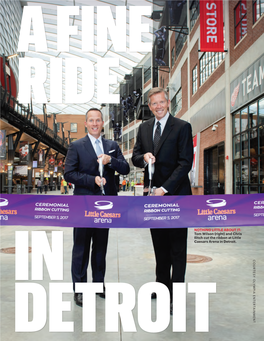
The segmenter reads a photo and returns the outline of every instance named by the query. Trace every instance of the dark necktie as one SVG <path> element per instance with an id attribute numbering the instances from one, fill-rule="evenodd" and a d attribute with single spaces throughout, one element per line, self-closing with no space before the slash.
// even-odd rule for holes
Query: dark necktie
<path id="1" fill-rule="evenodd" d="M 153 141 L 154 147 L 154 155 L 156 155 L 157 148 L 158 146 L 161 135 L 161 125 L 159 121 L 158 120 L 156 125 L 157 125 L 154 135 L 154 139 Z"/>

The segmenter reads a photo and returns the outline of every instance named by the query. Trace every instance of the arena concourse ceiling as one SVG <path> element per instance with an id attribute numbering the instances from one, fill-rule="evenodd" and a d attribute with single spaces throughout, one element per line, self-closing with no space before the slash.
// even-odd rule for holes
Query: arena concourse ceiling
<path id="1" fill-rule="evenodd" d="M 30 45 L 29 52 L 24 53 L 26 57 L 37 58 L 41 58 L 46 62 L 47 68 L 47 79 L 44 84 L 47 100 L 50 94 L 50 76 L 49 71 L 50 57 L 68 58 L 69 57 L 89 59 L 93 63 L 95 72 L 94 95 L 91 101 L 87 103 L 75 104 L 51 104 L 47 103 L 47 113 L 76 114 L 85 114 L 88 109 L 92 107 L 100 108 L 102 103 L 97 103 L 97 58 L 110 58 L 115 57 L 119 58 L 119 68 L 110 68 L 110 75 L 116 75 L 119 83 L 123 81 L 126 74 L 130 74 L 132 71 L 144 57 L 147 53 L 131 53 L 128 48 L 129 40 L 129 6 L 153 6 L 153 0 L 69 0 L 65 1 L 61 0 L 28 0 L 26 1 L 20 0 L 22 7 L 27 6 L 41 6 L 47 42 L 48 52 L 36 53 L 34 45 Z M 126 6 L 126 10 L 127 14 L 126 18 L 127 28 L 126 32 L 127 40 L 127 51 L 122 53 L 115 52 L 111 39 L 108 32 L 108 45 L 106 53 L 100 53 L 96 51 L 97 37 L 97 20 L 96 16 L 97 6 L 110 6 L 115 19 L 115 10 L 117 6 Z M 57 52 L 57 6 L 80 6 L 79 15 L 70 16 L 70 25 L 78 26 L 78 36 L 72 36 L 69 38 L 70 44 L 69 52 Z M 95 25 L 94 30 L 94 52 L 86 53 L 82 51 L 82 46 L 81 35 L 82 25 L 81 16 L 82 6 L 94 6 L 95 15 L 94 20 Z M 158 23 L 152 20 L 150 17 L 142 16 L 142 23 L 148 23 L 150 32 L 142 35 L 142 42 L 153 42 L 153 31 L 158 28 Z M 34 114 L 43 114 L 43 107 L 42 103 L 35 103 L 33 98 L 33 110 Z M 79 69 L 78 78 L 78 91 L 82 93 L 82 86 L 81 82 L 82 74 L 81 69 Z M 118 89 L 118 84 L 113 84 L 108 92 L 113 93 Z M 65 68 L 63 66 L 63 90 L 65 81 L 64 72 Z M 65 95 L 63 91 L 63 99 Z"/>

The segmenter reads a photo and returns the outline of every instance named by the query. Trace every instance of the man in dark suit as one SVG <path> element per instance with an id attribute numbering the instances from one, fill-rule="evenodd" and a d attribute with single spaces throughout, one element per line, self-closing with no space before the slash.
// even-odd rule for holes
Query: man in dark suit
<path id="1" fill-rule="evenodd" d="M 129 173 L 129 165 L 125 160 L 118 145 L 115 141 L 107 140 L 101 137 L 101 132 L 104 124 L 102 114 L 99 109 L 93 108 L 86 113 L 86 119 L 85 126 L 87 127 L 88 133 L 85 137 L 71 143 L 68 150 L 65 165 L 65 170 L 64 177 L 66 181 L 75 184 L 74 195 L 102 195 L 100 187 L 103 182 L 105 195 L 117 195 L 114 176 L 116 171 L 121 174 L 125 175 Z M 93 282 L 99 282 L 104 283 L 104 279 L 106 267 L 106 255 L 109 229 L 105 228 L 81 228 L 75 227 L 73 233 L 74 243 L 72 253 L 72 272 L 73 288 L 75 292 L 75 283 L 80 282 L 87 282 L 87 269 L 89 260 L 90 246 L 92 240 L 91 262 Z M 82 293 L 75 293 L 74 299 L 77 305 L 82 306 Z M 104 168 L 103 177 L 99 177 L 99 158 L 102 158 L 102 163 Z M 104 298 L 104 293 L 99 295 Z"/>
<path id="2" fill-rule="evenodd" d="M 148 188 L 149 184 L 148 164 L 150 159 L 154 165 L 154 173 L 152 179 L 152 185 L 156 187 L 155 196 L 170 195 L 191 195 L 191 189 L 188 174 L 192 167 L 193 155 L 193 147 L 191 127 L 189 123 L 174 117 L 169 112 L 169 101 L 167 92 L 160 88 L 152 88 L 148 94 L 148 104 L 150 109 L 155 116 L 140 125 L 135 146 L 133 152 L 132 161 L 135 167 L 145 168 L 144 182 L 144 186 Z M 187 236 L 187 228 L 159 228 L 157 229 L 151 229 L 151 233 L 154 249 L 156 261 L 156 281 L 162 283 L 167 286 L 172 296 L 172 282 L 184 282 L 186 266 Z M 151 298 L 155 298 L 154 292 Z"/>

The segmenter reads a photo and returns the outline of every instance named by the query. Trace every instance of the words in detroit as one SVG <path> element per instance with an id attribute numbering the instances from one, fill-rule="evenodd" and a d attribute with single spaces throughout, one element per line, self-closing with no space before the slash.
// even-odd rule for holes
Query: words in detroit
<path id="1" fill-rule="evenodd" d="M 94 97 L 94 86 L 95 80 L 94 63 L 86 58 L 61 58 L 51 57 L 49 61 L 50 67 L 50 103 L 63 103 L 63 85 L 62 71 L 65 64 L 65 96 L 64 103 L 87 103 Z M 107 52 L 107 36 L 109 32 L 115 52 L 127 52 L 126 6 L 116 6 L 116 17 L 114 21 L 110 6 L 97 6 L 97 24 L 96 45 L 98 54 Z M 20 103 L 30 103 L 31 86 L 36 103 L 48 103 L 44 87 L 47 76 L 47 69 L 46 62 L 39 58 L 19 58 L 19 89 Z M 18 48 L 18 52 L 30 52 L 29 45 L 33 44 L 36 52 L 48 52 L 41 6 L 24 6 Z M 152 52 L 152 42 L 142 42 L 142 33 L 149 33 L 149 25 L 142 22 L 142 16 L 151 16 L 151 6 L 129 6 L 129 52 Z M 119 68 L 119 58 L 98 58 L 97 59 L 97 103 L 120 103 L 120 94 L 109 94 L 109 84 L 117 84 L 117 76 L 109 74 L 109 68 Z M 57 53 L 69 53 L 69 38 L 78 36 L 78 26 L 69 24 L 70 16 L 79 15 L 79 6 L 57 6 Z M 95 39 L 94 30 L 94 6 L 82 6 L 82 28 L 81 32 L 82 52 L 89 54 L 94 52 Z M 82 72 L 82 93 L 77 90 L 77 76 L 81 68 Z M 51 49 L 51 53 L 55 51 Z"/>
<path id="2" fill-rule="evenodd" d="M 16 281 L 15 288 L 15 332 L 35 332 L 42 329 L 46 324 L 48 315 L 49 332 L 74 332 L 74 321 L 63 321 L 63 311 L 71 311 L 72 301 L 63 300 L 63 293 L 73 293 L 72 283 L 58 282 L 63 280 L 63 231 L 52 231 L 50 245 L 45 231 L 32 231 L 31 238 L 32 255 L 31 260 L 31 278 L 29 282 L 29 257 L 28 253 L 29 239 L 29 231 L 16 231 L 16 253 L 15 276 Z M 149 333 L 160 332 L 166 329 L 170 322 L 170 294 L 168 288 L 161 283 L 149 282 L 140 287 L 137 297 L 137 317 L 140 328 Z M 119 332 L 119 319 L 124 332 L 137 332 L 132 310 L 136 307 L 136 294 L 133 286 L 127 283 L 105 283 L 106 290 L 105 309 L 105 332 Z M 195 293 L 195 332 L 209 332 L 209 293 L 216 293 L 216 283 L 188 283 L 188 293 Z M 103 292 L 103 283 L 76 283 L 76 292 L 83 293 L 82 332 L 96 332 L 96 293 Z M 186 283 L 173 283 L 173 307 L 172 326 L 173 332 L 186 332 Z M 44 258 L 50 279 L 48 294 L 41 284 L 31 281 L 43 281 L 43 260 Z M 156 306 L 156 320 L 152 321 L 151 295 L 154 291 L 157 295 Z M 32 313 L 33 319 L 29 320 L 29 295 L 33 295 Z M 122 298 L 121 303 L 119 299 L 120 294 Z"/>

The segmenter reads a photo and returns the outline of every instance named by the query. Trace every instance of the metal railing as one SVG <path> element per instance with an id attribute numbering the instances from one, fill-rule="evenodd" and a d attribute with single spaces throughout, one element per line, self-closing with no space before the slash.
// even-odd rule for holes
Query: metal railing
<path id="1" fill-rule="evenodd" d="M 0 85 L 1 93 L 1 118 L 5 118 L 9 123 L 14 125 L 18 128 L 38 139 L 41 141 L 49 139 L 51 147 L 56 149 L 55 144 L 53 147 L 52 142 L 54 142 L 62 147 L 66 150 L 68 147 L 68 143 L 66 139 L 63 142 L 63 139 L 55 133 L 53 129 L 48 128 L 46 124 L 35 115 L 31 112 L 29 104 L 27 107 L 20 103 L 12 96 Z"/>

